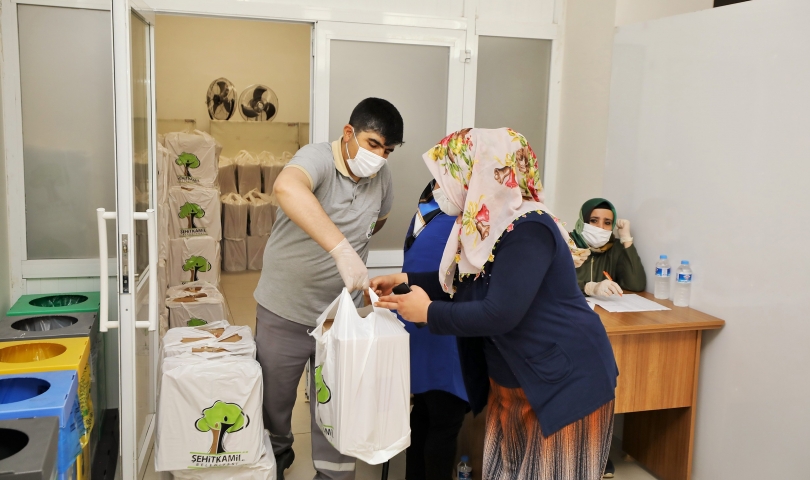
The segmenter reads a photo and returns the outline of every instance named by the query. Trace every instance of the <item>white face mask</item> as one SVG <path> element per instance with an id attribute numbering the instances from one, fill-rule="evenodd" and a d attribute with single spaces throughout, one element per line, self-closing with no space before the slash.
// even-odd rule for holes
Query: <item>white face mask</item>
<path id="1" fill-rule="evenodd" d="M 377 173 L 385 163 L 386 159 L 360 146 L 355 133 L 354 138 L 358 146 L 358 150 L 355 158 L 351 158 L 347 159 L 348 166 L 353 174 L 359 177 L 369 177 Z M 349 156 L 348 145 L 346 145 L 347 157 Z"/>
<path id="2" fill-rule="evenodd" d="M 599 248 L 605 245 L 609 240 L 612 234 L 612 230 L 606 230 L 586 223 L 583 227 L 582 235 L 588 245 L 594 248 Z"/>
<path id="3" fill-rule="evenodd" d="M 449 216 L 457 217 L 462 213 L 460 209 L 453 204 L 446 196 L 441 188 L 433 191 L 433 197 L 439 205 L 441 211 Z"/>

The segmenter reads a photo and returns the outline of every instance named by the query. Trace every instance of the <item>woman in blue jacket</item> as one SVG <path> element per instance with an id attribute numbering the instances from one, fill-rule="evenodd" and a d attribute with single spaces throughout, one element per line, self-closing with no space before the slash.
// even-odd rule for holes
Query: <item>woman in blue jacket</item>
<path id="1" fill-rule="evenodd" d="M 410 421 L 412 433 L 410 446 L 406 452 L 406 480 L 451 480 L 456 459 L 457 437 L 469 407 L 462 377 L 455 337 L 432 334 L 428 328 L 419 328 L 406 321 L 406 329 L 410 334 L 411 370 L 411 392 L 414 396 Z M 446 242 L 458 214 L 448 207 L 448 203 L 434 180 L 429 183 L 420 197 L 417 212 L 410 225 L 405 241 L 403 271 L 420 272 L 434 272 L 438 269 Z"/>
<path id="2" fill-rule="evenodd" d="M 377 305 L 397 310 L 408 322 L 426 322 L 432 333 L 457 336 L 465 386 L 474 414 L 488 405 L 483 476 L 487 480 L 599 480 L 607 461 L 613 424 L 614 391 L 618 374 L 610 342 L 598 316 L 588 306 L 578 286 L 572 256 L 576 248 L 564 228 L 542 203 L 539 166 L 532 150 L 522 135 L 509 129 L 466 129 L 451 135 L 424 155 L 425 162 L 450 202 L 462 212 L 449 237 L 438 273 L 409 272 L 372 279 L 372 288 L 387 295 L 396 284 L 406 281 L 412 286 L 411 294 L 383 296 Z M 440 300 L 445 293 L 453 295 L 452 301 Z"/>

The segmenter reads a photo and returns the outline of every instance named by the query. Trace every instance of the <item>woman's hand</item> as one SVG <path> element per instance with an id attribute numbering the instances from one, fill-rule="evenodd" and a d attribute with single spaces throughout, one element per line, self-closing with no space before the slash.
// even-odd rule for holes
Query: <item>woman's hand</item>
<path id="1" fill-rule="evenodd" d="M 618 236 L 620 241 L 625 247 L 625 248 L 629 248 L 633 243 L 633 239 L 630 232 L 630 221 L 625 219 L 618 219 L 616 223 L 617 231 Z"/>
<path id="2" fill-rule="evenodd" d="M 394 274 L 376 277 L 370 280 L 370 288 L 373 289 L 378 296 L 391 295 L 393 288 L 400 284 L 408 282 L 408 277 L 406 273 L 397 273 L 399 274 Z"/>
<path id="3" fill-rule="evenodd" d="M 428 311 L 429 306 L 432 302 L 426 292 L 418 286 L 411 286 L 411 293 L 403 295 L 390 295 L 381 297 L 375 306 L 397 311 L 401 317 L 407 321 L 414 323 L 427 323 Z"/>

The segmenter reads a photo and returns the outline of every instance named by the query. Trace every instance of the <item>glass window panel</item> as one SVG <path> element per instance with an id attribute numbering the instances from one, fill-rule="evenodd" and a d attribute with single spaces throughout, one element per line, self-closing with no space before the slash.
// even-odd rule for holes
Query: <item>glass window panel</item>
<path id="1" fill-rule="evenodd" d="M 18 14 L 26 207 L 27 259 L 98 258 L 98 240 L 95 209 L 101 207 L 115 211 L 114 104 L 111 27 L 110 11 L 19 5 Z M 116 253 L 114 235 L 109 235 L 108 251 L 113 258 Z"/>
<path id="2" fill-rule="evenodd" d="M 551 41 L 545 40 L 480 36 L 479 42 L 476 95 L 475 126 L 482 128 L 492 128 L 509 127 L 523 134 L 532 146 L 538 158 L 540 165 L 544 165 L 551 48 Z"/>
<path id="3" fill-rule="evenodd" d="M 331 140 L 338 139 L 356 104 L 368 97 L 384 98 L 396 106 L 404 120 L 404 144 L 388 157 L 394 183 L 395 200 L 393 208 L 384 228 L 372 238 L 370 248 L 374 250 L 401 250 L 409 223 L 415 212 L 420 194 L 432 177 L 420 157 L 445 136 L 450 47 L 368 42 L 331 41 L 330 108 L 329 131 Z"/>
<path id="4" fill-rule="evenodd" d="M 151 205 L 151 188 L 152 162 L 149 161 L 150 155 L 151 120 L 150 113 L 150 93 L 151 75 L 149 58 L 151 49 L 149 27 L 141 17 L 131 12 L 131 47 L 133 150 L 133 185 L 135 210 L 139 212 L 145 212 Z M 148 264 L 148 243 L 146 222 L 138 220 L 135 224 L 136 232 L 136 273 L 141 274 Z"/>

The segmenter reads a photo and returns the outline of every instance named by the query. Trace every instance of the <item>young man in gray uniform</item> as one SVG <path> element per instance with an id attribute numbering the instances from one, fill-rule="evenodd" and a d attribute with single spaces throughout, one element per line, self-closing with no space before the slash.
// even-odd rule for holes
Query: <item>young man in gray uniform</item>
<path id="1" fill-rule="evenodd" d="M 382 228 L 393 204 L 393 184 L 385 159 L 403 139 L 403 120 L 396 108 L 384 99 L 366 98 L 355 107 L 340 139 L 330 143 L 311 144 L 300 149 L 278 177 L 274 189 L 280 208 L 275 225 L 264 254 L 261 277 L 254 296 L 258 303 L 256 335 L 258 358 L 263 370 L 265 427 L 270 432 L 280 480 L 294 459 L 291 417 L 300 378 L 308 360 L 314 362 L 315 340 L 308 335 L 320 315 L 339 294 L 344 286 L 354 293 L 355 302 L 361 301 L 362 291 L 370 285 L 365 265 L 370 237 Z M 342 455 L 327 441 L 315 422 L 315 381 L 310 379 L 312 456 L 317 480 L 351 480 L 355 478 L 355 458 Z"/>

